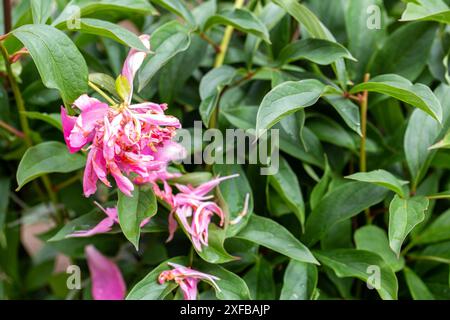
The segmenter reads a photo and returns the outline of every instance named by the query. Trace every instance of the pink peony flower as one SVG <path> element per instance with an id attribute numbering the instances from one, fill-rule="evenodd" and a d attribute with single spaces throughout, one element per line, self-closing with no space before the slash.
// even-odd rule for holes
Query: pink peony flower
<path id="1" fill-rule="evenodd" d="M 167 241 L 171 240 L 178 226 L 175 216 L 189 235 L 195 248 L 199 251 L 203 250 L 201 245 L 208 246 L 208 231 L 209 225 L 213 216 L 216 215 L 220 218 L 219 226 L 223 226 L 224 220 L 224 214 L 221 208 L 213 201 L 213 195 L 206 195 L 210 192 L 222 181 L 236 177 L 238 174 L 228 176 L 214 179 L 199 186 L 195 187 L 175 184 L 179 192 L 173 196 L 171 187 L 164 180 L 164 191 L 159 190 L 155 192 L 159 197 L 165 201 L 171 206 L 172 210 L 169 215 L 169 237 Z"/>
<path id="2" fill-rule="evenodd" d="M 147 53 L 133 49 L 129 52 L 122 71 L 121 80 L 127 82 L 124 86 L 124 101 L 118 105 L 110 106 L 94 98 L 84 95 L 80 96 L 74 103 L 74 107 L 81 111 L 79 116 L 69 116 L 64 108 L 60 109 L 65 140 L 70 152 L 77 152 L 89 144 L 91 144 L 85 149 L 89 151 L 83 181 L 83 189 L 85 196 L 89 196 L 96 192 L 98 179 L 110 188 L 110 184 L 107 178 L 109 174 L 114 178 L 119 189 L 130 197 L 134 187 L 129 175 L 134 174 L 142 180 L 151 179 L 154 171 L 165 170 L 169 161 L 181 159 L 186 155 L 183 147 L 172 140 L 176 129 L 181 127 L 179 120 L 175 117 L 163 114 L 168 105 L 148 102 L 130 105 L 132 96 L 133 80 Z M 140 39 L 146 47 L 150 48 L 148 35 L 142 35 Z"/>
<path id="3" fill-rule="evenodd" d="M 219 278 L 205 273 L 200 272 L 190 268 L 184 266 L 169 262 L 168 265 L 174 269 L 164 271 L 160 274 L 157 281 L 161 284 L 165 283 L 166 281 L 170 281 L 174 280 L 180 287 L 182 291 L 185 300 L 196 300 L 197 295 L 198 291 L 197 289 L 197 285 L 200 280 L 207 280 L 216 290 L 221 291 L 217 284 L 216 284 L 215 280 L 220 280 Z"/>
<path id="4" fill-rule="evenodd" d="M 120 270 L 116 264 L 106 257 L 101 254 L 93 245 L 90 245 L 85 248 L 85 252 L 87 259 L 87 261 L 90 272 L 92 284 L 92 297 L 96 300 L 122 300 L 125 298 L 126 290 L 126 285 Z"/>

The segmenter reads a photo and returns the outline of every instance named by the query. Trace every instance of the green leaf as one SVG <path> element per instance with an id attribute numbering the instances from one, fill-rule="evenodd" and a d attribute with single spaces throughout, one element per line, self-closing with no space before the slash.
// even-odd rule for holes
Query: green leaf
<path id="1" fill-rule="evenodd" d="M 398 283 L 395 274 L 390 267 L 386 265 L 386 264 L 380 256 L 371 252 L 363 250 L 347 249 L 335 249 L 333 250 L 324 250 L 315 252 L 320 262 L 334 271 L 338 277 L 355 277 L 367 283 L 377 277 L 376 270 L 372 268 L 379 268 L 379 288 L 375 287 L 376 283 L 369 283 L 376 288 L 381 298 L 385 300 L 397 300 Z"/>
<path id="2" fill-rule="evenodd" d="M 135 246 L 136 250 L 138 249 L 141 228 L 140 225 L 144 219 L 149 218 L 155 215 L 157 211 L 157 205 L 156 198 L 151 187 L 135 186 L 130 197 L 126 196 L 122 192 L 118 191 L 118 201 L 117 206 L 119 222 L 122 230 L 126 238 Z"/>
<path id="3" fill-rule="evenodd" d="M 328 37 L 327 33 L 329 32 L 323 25 L 317 17 L 304 5 L 295 0 L 274 0 L 273 2 L 280 6 L 284 9 L 299 22 L 304 25 L 306 30 L 315 38 L 323 39 L 327 39 Z"/>
<path id="4" fill-rule="evenodd" d="M 226 180 L 220 183 L 218 187 L 219 198 L 221 199 L 221 208 L 225 211 L 229 221 L 233 221 L 233 223 L 228 225 L 226 232 L 226 237 L 231 237 L 237 234 L 247 223 L 253 212 L 254 203 L 252 191 L 246 175 L 241 166 L 237 164 L 214 164 L 213 169 L 214 175 L 223 177 L 234 174 L 239 174 L 239 176 L 231 179 Z M 248 205 L 246 214 L 240 218 L 239 217 L 244 212 L 245 206 L 245 201 L 248 194 Z"/>
<path id="5" fill-rule="evenodd" d="M 271 264 L 263 258 L 259 258 L 253 267 L 248 271 L 244 277 L 244 279 L 250 291 L 250 295 L 253 300 L 275 300 L 275 290 L 276 292 L 275 283 L 273 277 L 273 272 Z"/>
<path id="6" fill-rule="evenodd" d="M 318 274 L 317 267 L 311 264 L 306 263 L 294 260 L 290 260 L 285 272 L 284 276 L 283 285 L 280 296 L 280 300 L 311 300 L 315 292 L 318 280 Z"/>
<path id="7" fill-rule="evenodd" d="M 130 83 L 129 83 L 127 78 L 123 75 L 119 75 L 116 80 L 115 83 L 116 92 L 117 92 L 122 101 L 127 101 L 127 100 L 131 93 L 132 95 L 131 88 Z"/>
<path id="8" fill-rule="evenodd" d="M 63 99 L 65 104 L 69 105 L 82 94 L 87 92 L 88 86 L 88 71 L 86 63 L 82 55 L 67 35 L 51 26 L 45 25 L 24 25 L 12 31 L 12 33 L 28 50 L 38 70 L 43 82 L 46 87 L 51 88 L 58 89 Z"/>
<path id="9" fill-rule="evenodd" d="M 421 244 L 426 244 L 448 240 L 450 239 L 450 209 L 441 214 L 415 238 L 413 239 L 414 243 Z"/>
<path id="10" fill-rule="evenodd" d="M 77 23 L 76 19 L 83 17 L 99 14 L 106 14 L 114 12 L 117 12 L 121 14 L 130 14 L 153 15 L 158 13 L 150 3 L 146 0 L 99 0 L 95 1 L 85 0 L 72 0 L 64 9 L 58 17 L 54 20 L 52 25 L 59 27 L 64 23 L 70 24 L 72 28 L 77 28 Z"/>
<path id="11" fill-rule="evenodd" d="M 342 95 L 334 94 L 325 94 L 322 98 L 326 101 L 336 110 L 347 125 L 351 129 L 361 136 L 360 119 L 360 114 L 359 107 L 355 105 L 352 101 L 343 97 Z"/>
<path id="12" fill-rule="evenodd" d="M 268 129 L 285 117 L 295 112 L 304 108 L 315 104 L 325 91 L 327 87 L 318 80 L 309 79 L 296 82 L 292 81 L 285 82 L 277 86 L 267 93 L 260 104 L 257 116 L 256 129 L 257 132 L 262 129 Z"/>
<path id="13" fill-rule="evenodd" d="M 394 272 L 400 271 L 404 266 L 405 262 L 403 257 L 397 257 L 394 252 L 390 249 L 389 244 L 388 238 L 386 232 L 382 229 L 376 226 L 372 225 L 366 225 L 356 230 L 354 237 L 356 248 L 360 250 L 364 250 L 372 252 L 377 254 L 382 257 L 386 264 L 390 266 Z"/>
<path id="14" fill-rule="evenodd" d="M 248 288 L 244 280 L 235 274 L 222 267 L 218 265 L 204 262 L 198 262 L 198 270 L 205 273 L 213 275 L 219 278 L 216 282 L 221 291 L 215 291 L 216 297 L 221 300 L 250 300 L 250 293 Z M 196 264 L 193 268 L 197 268 Z"/>
<path id="15" fill-rule="evenodd" d="M 235 8 L 235 9 L 222 12 L 209 18 L 206 22 L 204 27 L 206 30 L 217 24 L 229 25 L 243 32 L 251 34 L 261 38 L 268 43 L 270 43 L 269 33 L 265 25 L 251 12 L 245 9 L 241 9 Z"/>
<path id="16" fill-rule="evenodd" d="M 198 255 L 204 260 L 211 263 L 223 263 L 232 261 L 238 259 L 231 255 L 226 251 L 224 247 L 224 243 L 226 235 L 226 230 L 217 226 L 215 223 L 210 223 L 208 231 L 208 246 L 203 246 L 201 251 L 195 248 Z M 182 225 L 180 224 L 187 236 L 189 237 L 188 233 L 184 229 Z"/>
<path id="17" fill-rule="evenodd" d="M 404 145 L 405 155 L 409 170 L 411 174 L 413 185 L 417 186 L 420 181 L 425 174 L 436 152 L 435 150 L 431 150 L 429 149 L 436 141 L 440 136 L 444 135 L 446 126 L 448 127 L 450 119 L 450 88 L 446 85 L 440 85 L 435 91 L 435 95 L 442 105 L 443 115 L 443 122 L 444 126 L 440 127 L 436 122 L 425 113 L 420 110 L 415 110 L 410 117 L 404 138 Z"/>
<path id="18" fill-rule="evenodd" d="M 442 149 L 440 148 L 446 149 L 450 149 L 450 130 L 449 130 L 444 137 L 444 138 L 439 141 L 435 144 L 430 147 L 429 149 Z"/>
<path id="19" fill-rule="evenodd" d="M 410 292 L 413 299 L 416 300 L 433 300 L 435 299 L 433 295 L 427 287 L 426 285 L 420 278 L 416 273 L 409 268 L 405 268 L 404 271 L 405 279 Z"/>
<path id="20" fill-rule="evenodd" d="M 377 75 L 390 73 L 399 75 L 413 81 L 418 77 L 426 66 L 428 56 L 430 52 L 434 37 L 436 33 L 436 24 L 430 23 L 424 23 L 412 23 L 404 25 L 395 30 L 383 43 L 375 53 L 371 60 L 369 67 L 369 71 L 373 76 Z"/>
<path id="21" fill-rule="evenodd" d="M 385 16 L 385 10 L 382 0 L 349 0 L 345 14 L 345 21 L 348 39 L 348 48 L 350 51 L 359 62 L 353 63 L 349 63 L 348 66 L 351 72 L 355 74 L 355 80 L 361 81 L 366 70 L 366 68 L 373 53 L 377 48 L 377 46 L 385 36 L 387 28 L 383 28 L 387 23 Z M 368 28 L 369 20 L 371 18 L 380 18 L 380 24 L 381 28 Z M 371 6 L 375 6 L 380 9 L 381 16 L 365 14 Z"/>
<path id="22" fill-rule="evenodd" d="M 331 227 L 338 223 L 354 216 L 373 205 L 377 204 L 383 200 L 387 194 L 387 190 L 383 188 L 374 185 L 361 182 L 349 182 L 341 185 L 335 188 L 324 197 L 311 213 L 306 222 L 306 232 L 304 236 L 305 241 L 308 245 L 312 245 L 323 238 Z"/>
<path id="23" fill-rule="evenodd" d="M 184 257 L 176 257 L 168 260 L 164 262 L 159 265 L 149 273 L 133 287 L 127 295 L 126 300 L 162 300 L 171 292 L 177 287 L 176 281 L 167 281 L 163 284 L 159 284 L 158 278 L 162 271 L 173 269 L 167 264 L 169 262 L 183 265 L 187 265 L 187 259 Z"/>
<path id="24" fill-rule="evenodd" d="M 216 95 L 227 85 L 231 83 L 231 82 L 237 74 L 237 70 L 231 66 L 225 65 L 218 68 L 211 69 L 210 71 L 203 76 L 200 82 L 199 89 L 200 98 L 203 100 L 207 99 L 209 97 Z"/>
<path id="25" fill-rule="evenodd" d="M 438 121 L 442 123 L 442 108 L 440 102 L 429 88 L 429 87 L 419 83 L 414 85 L 408 80 L 396 74 L 386 74 L 374 78 L 367 82 L 359 84 L 352 88 L 350 92 L 352 94 L 363 91 L 375 92 L 387 95 L 409 104 L 423 110 Z"/>
<path id="26" fill-rule="evenodd" d="M 371 183 L 388 188 L 396 193 L 401 197 L 405 197 L 405 191 L 403 186 L 409 183 L 408 181 L 401 180 L 396 177 L 392 174 L 385 170 L 379 169 L 369 172 L 361 172 L 350 175 L 345 177 L 345 178 L 359 181 Z"/>
<path id="27" fill-rule="evenodd" d="M 178 53 L 187 50 L 190 44 L 190 39 L 189 30 L 178 22 L 176 21 L 170 21 L 161 26 L 154 31 L 150 39 L 150 44 L 151 50 L 155 53 L 149 55 L 144 62 L 138 74 L 139 86 L 139 92 L 147 85 L 158 70 L 162 67 L 172 58 Z"/>
<path id="28" fill-rule="evenodd" d="M 23 113 L 25 114 L 27 118 L 31 119 L 40 120 L 44 121 L 56 128 L 62 131 L 61 116 L 59 113 L 52 113 L 50 114 L 42 112 L 32 111 L 27 111 Z"/>
<path id="29" fill-rule="evenodd" d="M 306 246 L 305 246 L 292 235 L 287 229 L 270 219 L 258 216 L 253 214 L 246 226 L 241 232 L 236 235 L 237 238 L 241 238 L 261 245 L 296 260 L 308 263 L 318 264 L 317 261 Z"/>
<path id="30" fill-rule="evenodd" d="M 282 65 L 298 60 L 303 59 L 309 60 L 317 64 L 326 65 L 330 64 L 341 58 L 346 58 L 352 60 L 356 60 L 346 48 L 339 44 L 328 40 L 316 39 L 305 39 L 290 43 L 282 50 L 277 60 L 281 66 Z"/>
<path id="31" fill-rule="evenodd" d="M 194 17 L 191 11 L 183 0 L 150 0 L 154 3 L 179 16 L 181 17 L 187 22 L 191 25 L 196 25 L 196 22 Z"/>
<path id="32" fill-rule="evenodd" d="M 45 24 L 50 17 L 52 13 L 52 7 L 53 1 L 51 0 L 31 0 L 30 3 L 33 20 L 33 24 Z"/>
<path id="33" fill-rule="evenodd" d="M 389 211 L 389 243 L 392 250 L 399 256 L 400 254 L 401 247 L 405 239 L 415 226 L 424 220 L 425 216 L 424 211 L 427 210 L 429 203 L 428 199 L 424 197 L 418 196 L 408 199 L 402 199 L 396 195 L 390 204 Z"/>
<path id="34" fill-rule="evenodd" d="M 288 162 L 284 158 L 280 156 L 279 161 L 279 168 L 277 173 L 273 175 L 268 176 L 268 182 L 276 191 L 281 197 L 289 208 L 293 211 L 298 218 L 303 230 L 304 229 L 305 215 L 305 207 L 303 198 L 299 182 L 295 173 L 291 168 Z"/>
<path id="35" fill-rule="evenodd" d="M 436 21 L 441 23 L 450 24 L 450 12 L 449 8 L 446 3 L 442 0 L 416 0 L 417 4 L 412 2 L 408 3 L 406 8 L 401 17 L 401 21 L 412 21 L 416 20 L 425 21 Z"/>
<path id="36" fill-rule="evenodd" d="M 44 142 L 28 149 L 23 156 L 19 164 L 17 172 L 17 179 L 18 187 L 16 191 L 20 190 L 25 184 L 47 173 L 65 173 L 77 170 L 85 166 L 86 158 L 80 154 L 71 154 L 65 145 L 59 142 L 51 141 L 47 142 Z"/>
<path id="37" fill-rule="evenodd" d="M 100 36 L 110 38 L 120 43 L 136 49 L 141 51 L 148 52 L 149 50 L 144 46 L 142 42 L 137 35 L 121 26 L 117 24 L 102 20 L 89 18 L 83 18 L 79 20 L 80 22 L 80 27 L 76 30 L 84 33 L 91 34 Z"/>

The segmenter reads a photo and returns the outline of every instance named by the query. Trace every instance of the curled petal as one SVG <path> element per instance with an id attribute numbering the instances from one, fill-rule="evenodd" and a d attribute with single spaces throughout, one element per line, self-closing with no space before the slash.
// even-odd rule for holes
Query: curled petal
<path id="1" fill-rule="evenodd" d="M 186 278 L 185 280 L 181 281 L 178 282 L 179 286 L 183 293 L 183 296 L 184 300 L 196 300 L 198 291 L 197 289 L 197 285 L 199 281 L 198 279 L 192 278 Z"/>
<path id="2" fill-rule="evenodd" d="M 131 192 L 134 190 L 134 186 L 130 180 L 122 174 L 118 166 L 113 162 L 111 162 L 110 164 L 109 162 L 109 167 L 110 171 L 116 182 L 118 187 L 121 191 L 123 193 L 128 196 L 131 196 Z"/>
<path id="3" fill-rule="evenodd" d="M 120 270 L 116 264 L 106 257 L 101 254 L 93 245 L 90 245 L 85 248 L 85 252 L 91 276 L 92 284 L 92 295 L 95 300 L 123 300 L 126 293 L 126 286 Z"/>
<path id="4" fill-rule="evenodd" d="M 135 75 L 138 70 L 142 64 L 147 54 L 147 52 L 140 51 L 132 48 L 129 52 L 123 66 L 122 73 L 121 73 L 128 81 L 131 89 L 129 94 L 126 98 L 126 102 L 130 103 L 131 101 L 133 89 L 133 83 Z M 150 44 L 148 35 L 140 35 L 140 39 L 146 48 L 150 50 Z"/>
<path id="5" fill-rule="evenodd" d="M 98 178 L 93 167 L 93 161 L 94 153 L 96 152 L 95 148 L 92 148 L 88 154 L 87 159 L 86 166 L 84 171 L 83 182 L 83 191 L 85 196 L 88 197 L 96 192 L 97 188 L 96 184 L 98 179 Z"/>
<path id="6" fill-rule="evenodd" d="M 114 220 L 108 217 L 98 223 L 96 226 L 89 230 L 77 231 L 71 234 L 66 236 L 66 238 L 75 237 L 89 237 L 98 234 L 106 233 L 110 231 L 115 222 Z"/>

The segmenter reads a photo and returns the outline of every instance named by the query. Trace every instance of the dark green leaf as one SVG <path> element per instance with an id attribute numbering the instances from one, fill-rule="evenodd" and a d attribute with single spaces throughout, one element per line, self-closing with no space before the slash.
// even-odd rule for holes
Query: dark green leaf
<path id="1" fill-rule="evenodd" d="M 284 275 L 283 286 L 281 291 L 280 300 L 311 300 L 316 289 L 317 284 L 318 280 L 318 274 L 317 267 L 311 264 L 306 263 L 294 260 L 291 260 L 287 267 Z"/>

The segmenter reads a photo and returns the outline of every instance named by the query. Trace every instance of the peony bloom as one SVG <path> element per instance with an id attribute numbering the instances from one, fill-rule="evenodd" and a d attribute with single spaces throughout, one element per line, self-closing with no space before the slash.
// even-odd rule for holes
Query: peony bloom
<path id="1" fill-rule="evenodd" d="M 61 108 L 61 116 L 65 140 L 70 152 L 77 152 L 89 144 L 87 160 L 83 181 L 83 188 L 85 196 L 89 196 L 96 192 L 98 179 L 109 187 L 111 186 L 107 178 L 110 174 L 114 179 L 119 189 L 130 197 L 134 187 L 129 175 L 133 174 L 143 180 L 151 178 L 154 171 L 165 170 L 169 161 L 181 159 L 186 155 L 183 147 L 172 140 L 175 134 L 175 130 L 181 126 L 177 118 L 163 114 L 168 105 L 147 102 L 131 105 L 132 92 L 134 76 L 141 65 L 147 53 L 132 48 L 125 61 L 122 72 L 117 81 L 123 101 L 117 105 L 110 106 L 94 98 L 84 95 L 80 96 L 74 103 L 74 107 L 80 111 L 80 116 L 69 116 L 64 108 Z M 150 49 L 149 36 L 143 34 L 140 38 L 144 45 Z"/>
<path id="2" fill-rule="evenodd" d="M 85 252 L 87 259 L 87 261 L 90 272 L 92 284 L 92 297 L 96 300 L 123 300 L 126 293 L 126 285 L 119 268 L 116 264 L 106 257 L 101 254 L 93 245 L 90 245 L 85 248 Z"/>
<path id="3" fill-rule="evenodd" d="M 164 191 L 155 192 L 171 206 L 172 210 L 169 216 L 169 235 L 168 242 L 172 239 L 178 225 L 174 215 L 182 225 L 186 232 L 190 235 L 193 245 L 199 251 L 203 250 L 201 245 L 208 246 L 208 231 L 209 225 L 213 216 L 216 215 L 220 218 L 219 226 L 223 226 L 224 220 L 224 214 L 221 208 L 213 201 L 213 195 L 207 195 L 222 181 L 236 177 L 238 174 L 228 176 L 214 179 L 208 182 L 204 183 L 197 187 L 187 186 L 178 184 L 174 184 L 180 192 L 173 196 L 171 187 L 166 183 L 164 185 Z"/>
<path id="4" fill-rule="evenodd" d="M 115 223 L 119 224 L 117 208 L 107 208 L 105 209 L 97 203 L 96 204 L 107 216 L 102 220 L 95 226 L 91 229 L 87 230 L 80 230 L 66 236 L 66 238 L 75 237 L 89 237 L 98 234 L 106 233 L 110 231 Z M 150 218 L 146 218 L 141 222 L 140 227 L 145 226 L 150 220 Z"/>
<path id="5" fill-rule="evenodd" d="M 169 262 L 168 265 L 174 269 L 164 271 L 159 275 L 158 280 L 159 283 L 162 284 L 168 281 L 174 280 L 180 287 L 182 291 L 185 300 L 196 300 L 197 294 L 197 285 L 200 280 L 205 280 L 209 282 L 217 291 L 221 291 L 215 281 L 220 279 L 214 276 L 204 273 L 195 270 L 184 266 Z"/>

